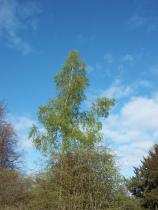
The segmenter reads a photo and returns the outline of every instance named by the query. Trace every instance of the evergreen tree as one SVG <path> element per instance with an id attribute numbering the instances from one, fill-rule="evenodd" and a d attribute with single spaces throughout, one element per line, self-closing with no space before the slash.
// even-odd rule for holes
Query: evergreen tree
<path id="1" fill-rule="evenodd" d="M 152 210 L 157 210 L 158 208 L 158 146 L 157 144 L 152 148 L 154 149 L 150 150 L 148 157 L 143 159 L 141 167 L 135 168 L 134 174 L 135 172 L 135 176 L 132 177 L 130 182 L 129 183 L 129 189 L 134 196 L 140 199 L 141 199 L 142 203 L 143 206 Z"/>

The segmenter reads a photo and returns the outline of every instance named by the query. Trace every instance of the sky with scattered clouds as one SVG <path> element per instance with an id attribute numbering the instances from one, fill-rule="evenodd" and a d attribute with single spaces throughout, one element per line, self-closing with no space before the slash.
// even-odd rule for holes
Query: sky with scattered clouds
<path id="1" fill-rule="evenodd" d="M 66 57 L 72 48 L 80 52 L 81 56 L 87 64 L 88 74 L 90 81 L 90 85 L 87 90 L 87 105 L 99 96 L 104 96 L 111 97 L 116 99 L 116 104 L 107 120 L 103 121 L 103 127 L 104 141 L 114 152 L 119 160 L 119 164 L 122 174 L 126 176 L 131 176 L 133 172 L 133 166 L 138 166 L 141 160 L 148 152 L 154 143 L 158 143 L 158 43 L 158 4 L 157 0 L 143 0 L 139 1 L 135 0 L 86 0 L 67 0 L 63 1 L 59 0 L 0 0 L 0 100 L 6 100 L 9 112 L 8 119 L 14 124 L 18 138 L 18 149 L 22 152 L 24 161 L 23 166 L 27 172 L 32 172 L 38 169 L 38 160 L 42 158 L 28 139 L 28 132 L 33 123 L 36 123 L 36 115 L 39 105 L 47 103 L 48 99 L 55 96 L 55 86 L 53 82 L 53 77 L 60 69 Z"/>

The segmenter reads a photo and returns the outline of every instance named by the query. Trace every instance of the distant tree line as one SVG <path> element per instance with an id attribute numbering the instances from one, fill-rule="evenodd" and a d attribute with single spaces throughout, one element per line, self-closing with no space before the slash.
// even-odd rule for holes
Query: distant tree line
<path id="1" fill-rule="evenodd" d="M 68 57 L 59 74 L 55 76 L 54 80 L 56 84 L 56 96 L 45 105 L 40 106 L 37 116 L 39 122 L 44 129 L 40 129 L 34 124 L 29 134 L 30 138 L 38 150 L 42 152 L 48 158 L 46 170 L 37 174 L 33 177 L 29 177 L 23 174 L 18 166 L 19 155 L 15 148 L 17 141 L 13 125 L 6 120 L 6 107 L 4 103 L 0 103 L 0 209 L 5 210 L 103 210 L 141 210 L 145 209 L 152 210 L 158 210 L 158 145 L 155 145 L 153 149 L 149 153 L 148 157 L 144 158 L 140 167 L 135 168 L 134 175 L 131 179 L 126 180 L 121 175 L 117 166 L 115 157 L 109 149 L 105 146 L 98 146 L 102 140 L 102 118 L 107 118 L 111 109 L 115 105 L 115 100 L 104 97 L 96 99 L 86 111 L 82 104 L 86 99 L 85 90 L 89 83 L 86 72 L 86 65 L 80 58 L 79 54 L 73 50 Z"/>

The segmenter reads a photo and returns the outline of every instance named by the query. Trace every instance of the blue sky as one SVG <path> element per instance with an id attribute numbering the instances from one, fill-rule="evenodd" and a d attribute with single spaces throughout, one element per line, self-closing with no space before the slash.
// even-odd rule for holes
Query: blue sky
<path id="1" fill-rule="evenodd" d="M 117 0 L 39 0 L 0 0 L 0 99 L 4 100 L 8 103 L 9 119 L 14 123 L 19 140 L 19 149 L 24 153 L 24 168 L 28 171 L 36 170 L 39 156 L 34 150 L 33 146 L 28 140 L 27 135 L 32 123 L 36 122 L 36 115 L 39 105 L 47 103 L 48 99 L 55 95 L 55 87 L 53 81 L 53 77 L 60 69 L 66 57 L 72 48 L 80 52 L 81 56 L 87 63 L 90 85 L 87 91 L 88 100 L 87 104 L 94 100 L 98 96 L 116 97 L 117 103 L 111 114 L 107 120 L 103 122 L 103 130 L 105 142 L 111 147 L 119 159 L 119 164 L 123 175 L 128 176 L 132 174 L 132 166 L 138 166 L 142 158 L 148 151 L 154 143 L 158 143 L 158 87 L 157 83 L 158 77 L 158 4 L 157 0 Z"/>

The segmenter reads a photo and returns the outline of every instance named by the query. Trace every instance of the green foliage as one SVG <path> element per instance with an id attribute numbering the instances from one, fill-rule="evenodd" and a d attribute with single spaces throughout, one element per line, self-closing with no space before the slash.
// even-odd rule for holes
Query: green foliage
<path id="1" fill-rule="evenodd" d="M 57 209 L 57 199 L 58 199 L 57 195 L 57 191 L 56 187 L 55 182 L 52 182 L 52 181 L 47 173 L 43 173 L 45 174 L 38 174 L 35 179 L 33 183 L 33 188 L 30 192 L 30 196 L 31 198 L 28 203 L 28 205 L 27 203 L 28 209 L 35 210 L 45 210 L 50 209 L 48 210 L 53 210 Z"/>
<path id="2" fill-rule="evenodd" d="M 9 169 L 0 169 L 0 207 L 3 208 L 8 207 L 6 208 L 13 207 L 17 207 L 22 204 L 27 202 L 29 197 L 28 192 L 29 185 L 27 181 L 20 176 L 20 175 L 17 171 Z"/>
<path id="3" fill-rule="evenodd" d="M 33 127 L 30 136 L 37 148 L 47 153 L 51 152 L 51 155 L 54 151 L 68 151 L 72 150 L 79 145 L 83 146 L 92 146 L 101 139 L 101 132 L 102 125 L 99 119 L 101 117 L 107 117 L 111 108 L 114 104 L 114 100 L 103 98 L 97 99 L 96 103 L 93 103 L 90 109 L 85 111 L 81 107 L 82 103 L 86 98 L 84 92 L 88 84 L 88 79 L 86 75 L 86 68 L 85 64 L 81 60 L 79 54 L 75 51 L 71 51 L 61 71 L 54 79 L 56 84 L 57 94 L 55 98 L 49 101 L 47 105 L 40 106 L 38 114 L 38 119 L 44 128 L 44 132 L 40 132 L 34 125 Z"/>
<path id="4" fill-rule="evenodd" d="M 85 149 L 81 148 L 67 153 L 59 156 L 57 161 L 52 167 L 50 171 L 45 176 L 41 176 L 41 179 L 37 178 L 36 183 L 36 187 L 33 193 L 34 197 L 32 204 L 35 209 L 53 209 L 64 210 L 62 209 L 75 210 L 79 209 L 86 210 L 105 210 L 107 209 L 121 206 L 122 203 L 119 201 L 125 196 L 123 184 L 122 180 L 118 172 L 115 162 L 114 158 L 110 152 L 106 148 L 98 149 Z"/>
<path id="5" fill-rule="evenodd" d="M 93 102 L 92 109 L 94 112 L 95 113 L 100 117 L 108 117 L 110 108 L 115 105 L 115 101 L 114 99 L 112 100 L 104 97 L 102 98 L 98 98 L 94 104 Z"/>
<path id="6" fill-rule="evenodd" d="M 123 204 L 121 209 L 124 210 L 144 210 L 144 209 L 141 205 L 141 203 L 139 199 L 129 197 L 125 197 L 127 198 L 124 198 Z"/>
<path id="7" fill-rule="evenodd" d="M 34 210 L 32 209 L 28 209 L 27 205 L 21 205 L 21 204 L 17 207 L 13 206 L 9 207 L 8 206 L 4 207 L 1 208 L 0 206 L 0 210 Z"/>
<path id="8" fill-rule="evenodd" d="M 158 209 L 158 145 L 155 145 L 153 149 L 153 150 L 150 151 L 148 157 L 146 158 L 142 161 L 142 165 L 138 168 L 135 168 L 135 176 L 133 176 L 129 183 L 129 189 L 134 196 L 140 198 L 143 206 L 152 210 Z"/>

